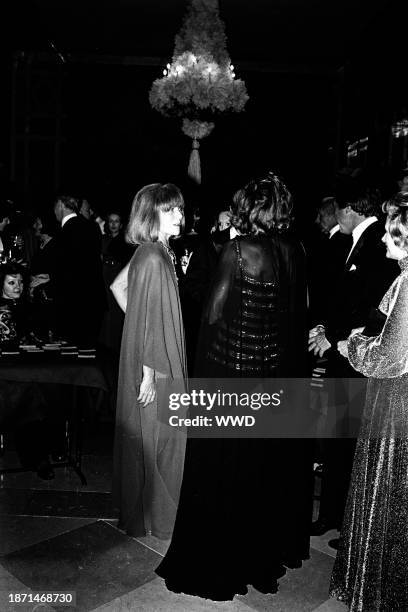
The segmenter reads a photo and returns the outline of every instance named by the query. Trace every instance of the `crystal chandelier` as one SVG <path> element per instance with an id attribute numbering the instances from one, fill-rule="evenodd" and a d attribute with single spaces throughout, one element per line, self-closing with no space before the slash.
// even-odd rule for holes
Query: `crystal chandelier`
<path id="1" fill-rule="evenodd" d="M 178 117 L 182 119 L 182 131 L 193 140 L 189 166 L 189 174 L 197 183 L 201 183 L 201 171 L 199 153 L 199 140 L 209 135 L 214 127 L 214 122 L 218 116 L 228 112 L 239 112 L 243 110 L 248 99 L 245 83 L 235 77 L 234 67 L 231 63 L 226 47 L 226 38 L 224 25 L 219 16 L 218 0 L 190 0 L 182 28 L 176 36 L 173 58 L 163 71 L 163 77 L 154 81 L 149 96 L 151 107 L 167 117 Z"/>

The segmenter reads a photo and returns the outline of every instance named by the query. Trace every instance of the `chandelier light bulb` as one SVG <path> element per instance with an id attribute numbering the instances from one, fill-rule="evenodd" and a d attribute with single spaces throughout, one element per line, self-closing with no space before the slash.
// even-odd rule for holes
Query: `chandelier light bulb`
<path id="1" fill-rule="evenodd" d="M 166 66 L 167 70 L 171 69 L 170 68 L 170 64 L 168 62 Z"/>
<path id="2" fill-rule="evenodd" d="M 230 68 L 231 72 L 235 71 L 234 70 L 234 67 L 231 63 Z"/>
<path id="3" fill-rule="evenodd" d="M 167 71 L 165 68 L 163 71 L 163 75 L 166 76 L 167 76 Z"/>

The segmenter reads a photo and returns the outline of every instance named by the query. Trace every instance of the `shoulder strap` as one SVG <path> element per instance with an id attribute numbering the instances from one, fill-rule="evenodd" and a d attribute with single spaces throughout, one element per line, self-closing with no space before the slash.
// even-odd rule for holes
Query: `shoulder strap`
<path id="1" fill-rule="evenodd" d="M 238 238 L 235 238 L 234 242 L 235 244 L 235 248 L 237 256 L 238 263 L 241 274 L 242 274 L 242 258 L 240 246 L 240 242 Z"/>

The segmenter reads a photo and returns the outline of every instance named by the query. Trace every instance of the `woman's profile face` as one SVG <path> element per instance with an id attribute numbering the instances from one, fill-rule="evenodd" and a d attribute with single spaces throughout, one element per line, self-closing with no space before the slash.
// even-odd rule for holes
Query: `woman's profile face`
<path id="1" fill-rule="evenodd" d="M 408 256 L 407 252 L 395 244 L 393 239 L 388 230 L 388 224 L 386 224 L 386 232 L 383 237 L 382 240 L 387 247 L 386 256 L 388 258 L 396 260 L 400 260 Z"/>
<path id="2" fill-rule="evenodd" d="M 183 211 L 180 207 L 176 207 L 168 211 L 163 211 L 159 210 L 159 234 L 161 238 L 167 239 L 173 236 L 178 236 L 181 231 L 181 226 L 184 215 Z"/>
<path id="3" fill-rule="evenodd" d="M 23 279 L 21 274 L 17 274 L 13 275 L 6 275 L 3 284 L 2 297 L 8 299 L 18 299 L 21 297 L 23 290 Z"/>

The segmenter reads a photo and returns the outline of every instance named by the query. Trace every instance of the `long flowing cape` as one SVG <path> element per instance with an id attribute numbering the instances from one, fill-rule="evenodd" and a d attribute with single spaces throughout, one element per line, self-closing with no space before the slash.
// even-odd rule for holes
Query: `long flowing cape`
<path id="1" fill-rule="evenodd" d="M 160 393 L 157 401 L 142 409 L 137 401 L 144 365 L 153 368 L 158 375 L 172 381 L 185 379 L 186 371 L 184 332 L 176 277 L 170 261 L 162 246 L 158 243 L 148 243 L 140 245 L 131 261 L 128 276 L 128 299 L 122 339 L 119 374 L 114 457 L 114 498 L 121 511 L 120 525 L 132 535 L 142 535 L 151 528 L 161 537 L 168 535 L 175 514 L 182 474 L 185 440 L 160 420 L 163 408 Z M 160 526 L 154 527 L 154 515 L 158 516 L 157 522 Z"/>

